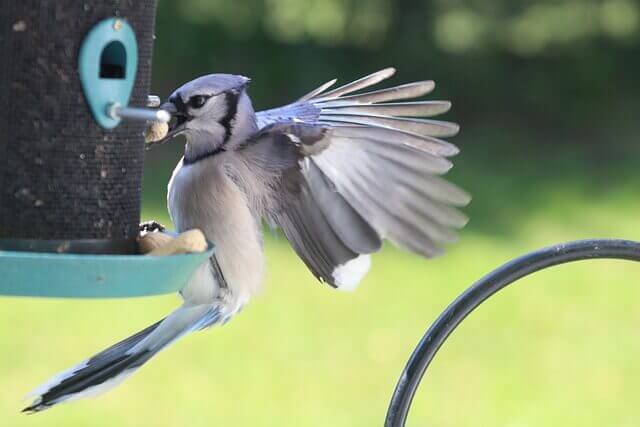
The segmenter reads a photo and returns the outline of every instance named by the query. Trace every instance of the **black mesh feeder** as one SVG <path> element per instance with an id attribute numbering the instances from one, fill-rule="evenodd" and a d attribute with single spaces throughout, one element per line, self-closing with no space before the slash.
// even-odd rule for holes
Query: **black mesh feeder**
<path id="1" fill-rule="evenodd" d="M 208 253 L 155 257 L 137 255 L 144 148 L 145 120 L 169 120 L 165 112 L 144 108 L 150 105 L 149 88 L 156 8 L 156 0 L 64 1 L 1 1 L 0 17 L 0 97 L 4 102 L 0 114 L 0 294 L 76 297 L 132 296 L 171 292 L 180 288 L 196 266 L 206 257 Z"/>

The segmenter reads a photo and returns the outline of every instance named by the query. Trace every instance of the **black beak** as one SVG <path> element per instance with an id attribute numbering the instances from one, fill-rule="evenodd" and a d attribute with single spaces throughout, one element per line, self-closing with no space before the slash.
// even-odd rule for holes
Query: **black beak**
<path id="1" fill-rule="evenodd" d="M 178 111 L 178 110 L 176 106 L 173 102 L 169 101 L 162 104 L 161 104 L 159 108 L 168 112 L 172 115 L 176 114 Z"/>

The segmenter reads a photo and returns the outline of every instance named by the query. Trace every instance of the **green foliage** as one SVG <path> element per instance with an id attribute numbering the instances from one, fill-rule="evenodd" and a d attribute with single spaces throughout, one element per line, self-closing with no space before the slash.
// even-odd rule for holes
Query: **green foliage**
<path id="1" fill-rule="evenodd" d="M 579 43 L 592 44 L 598 40 L 612 41 L 616 43 L 626 43 L 638 38 L 640 30 L 640 5 L 630 0 L 615 0 L 527 1 L 502 0 L 477 2 L 441 1 L 441 12 L 435 21 L 436 40 L 442 48 L 455 53 L 460 53 L 480 48 L 487 49 L 498 49 L 524 56 L 542 56 L 549 48 L 572 49 Z"/>
<path id="2" fill-rule="evenodd" d="M 218 0 L 185 0 L 178 2 L 160 2 L 155 61 L 155 90 L 164 96 L 179 83 L 198 75 L 216 71 L 240 73 L 252 77 L 251 96 L 259 108 L 286 103 L 321 83 L 336 76 L 343 82 L 391 64 L 399 69 L 397 80 L 434 79 L 439 84 L 434 96 L 453 100 L 452 118 L 462 123 L 464 135 L 476 126 L 490 124 L 510 128 L 508 134 L 530 142 L 526 135 L 535 132 L 542 142 L 552 136 L 561 144 L 597 146 L 597 150 L 633 143 L 629 140 L 601 138 L 622 128 L 626 132 L 637 131 L 637 101 L 640 97 L 637 72 L 640 67 L 640 4 L 631 0 L 331 0 L 252 0 L 229 2 Z"/>

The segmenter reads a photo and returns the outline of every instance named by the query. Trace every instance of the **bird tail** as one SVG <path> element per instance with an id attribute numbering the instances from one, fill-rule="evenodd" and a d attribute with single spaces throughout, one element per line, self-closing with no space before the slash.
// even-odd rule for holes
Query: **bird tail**
<path id="1" fill-rule="evenodd" d="M 159 352 L 185 334 L 211 326 L 222 321 L 221 307 L 217 305 L 183 305 L 166 318 L 127 338 L 73 367 L 52 377 L 49 381 L 35 389 L 27 396 L 34 399 L 22 412 L 33 413 L 43 411 L 63 402 L 68 402 L 102 394 L 118 385 Z"/>

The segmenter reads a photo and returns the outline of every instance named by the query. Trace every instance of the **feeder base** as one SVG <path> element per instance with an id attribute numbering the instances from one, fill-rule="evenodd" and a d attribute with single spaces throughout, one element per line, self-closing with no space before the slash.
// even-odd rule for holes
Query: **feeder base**
<path id="1" fill-rule="evenodd" d="M 0 250 L 0 295 L 42 297 L 81 298 L 118 298 L 156 295 L 177 292 L 183 287 L 197 267 L 212 255 L 214 249 L 211 244 L 206 252 L 163 256 L 135 255 L 90 255 L 5 251 Z"/>

